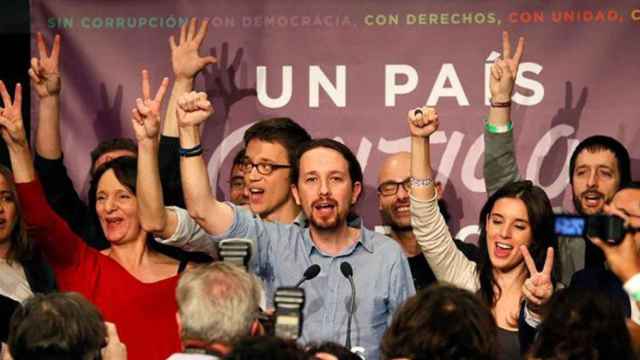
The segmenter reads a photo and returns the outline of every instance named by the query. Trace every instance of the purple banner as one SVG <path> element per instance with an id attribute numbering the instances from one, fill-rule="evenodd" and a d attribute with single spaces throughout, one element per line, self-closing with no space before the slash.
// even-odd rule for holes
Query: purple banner
<path id="1" fill-rule="evenodd" d="M 635 174 L 639 169 L 640 150 L 633 145 L 640 141 L 638 85 L 640 81 L 640 5 L 635 1 L 600 2 L 592 1 L 511 4 L 505 1 L 437 1 L 268 1 L 129 1 L 32 0 L 32 32 L 42 31 L 49 41 L 56 32 L 62 34 L 62 129 L 65 160 L 78 189 L 84 192 L 89 163 L 88 153 L 100 140 L 117 136 L 132 136 L 129 115 L 140 92 L 140 69 L 149 68 L 155 87 L 163 76 L 172 76 L 168 38 L 191 16 L 211 18 L 203 53 L 215 54 L 219 61 L 198 77 L 195 89 L 203 89 L 213 97 L 217 115 L 206 125 L 204 136 L 209 171 L 221 197 L 226 191 L 231 157 L 240 146 L 243 131 L 258 119 L 276 116 L 289 116 L 305 126 L 314 137 L 338 137 L 356 153 L 365 173 L 366 190 L 358 209 L 370 228 L 381 222 L 377 211 L 376 177 L 381 160 L 390 153 L 409 149 L 406 110 L 420 105 L 438 106 L 442 127 L 433 137 L 433 164 L 445 186 L 444 193 L 452 214 L 452 229 L 463 237 L 476 230 L 477 214 L 486 197 L 482 176 L 483 122 L 487 113 L 489 64 L 500 54 L 502 28 L 526 39 L 526 48 L 514 95 L 513 117 L 520 173 L 544 187 L 555 205 L 572 209 L 568 184 L 568 157 L 579 140 L 596 133 L 614 136 L 629 148 Z M 227 70 L 235 59 L 241 63 L 235 75 Z"/>

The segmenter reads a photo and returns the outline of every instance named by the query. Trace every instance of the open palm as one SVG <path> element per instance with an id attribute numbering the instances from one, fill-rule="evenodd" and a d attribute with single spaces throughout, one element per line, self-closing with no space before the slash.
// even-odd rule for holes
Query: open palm
<path id="1" fill-rule="evenodd" d="M 208 25 L 208 19 L 202 20 L 199 30 L 196 33 L 196 19 L 192 18 L 188 24 L 184 24 L 180 32 L 181 33 L 177 44 L 173 35 L 170 37 L 171 57 L 173 70 L 176 78 L 186 78 L 193 79 L 207 64 L 213 64 L 217 61 L 215 57 L 211 56 L 200 57 L 199 50 L 206 36 Z"/>

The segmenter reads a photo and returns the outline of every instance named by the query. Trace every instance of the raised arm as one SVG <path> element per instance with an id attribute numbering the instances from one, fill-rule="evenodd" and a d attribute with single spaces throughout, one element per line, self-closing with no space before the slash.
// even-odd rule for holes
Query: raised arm
<path id="1" fill-rule="evenodd" d="M 136 190 L 139 206 L 140 222 L 144 230 L 161 237 L 168 237 L 175 231 L 177 223 L 176 215 L 164 207 L 164 203 L 157 157 L 159 145 L 160 113 L 163 99 L 169 83 L 168 78 L 164 78 L 155 96 L 151 99 L 149 74 L 147 70 L 142 70 L 142 98 L 136 99 L 136 107 L 132 111 L 132 124 L 138 143 L 138 172 Z"/>
<path id="2" fill-rule="evenodd" d="M 8 148 L 13 172 L 16 183 L 25 183 L 35 180 L 35 170 L 33 166 L 32 159 L 23 124 L 23 120 L 21 111 L 22 97 L 22 88 L 20 83 L 16 84 L 13 102 L 4 83 L 0 80 L 0 95 L 2 98 L 3 106 L 0 110 L 0 133 Z"/>
<path id="3" fill-rule="evenodd" d="M 181 28 L 179 38 L 177 42 L 174 36 L 169 37 L 169 41 L 171 52 L 171 61 L 175 77 L 175 81 L 173 85 L 163 126 L 162 135 L 168 137 L 178 137 L 178 127 L 176 113 L 178 99 L 183 95 L 192 91 L 195 78 L 199 72 L 203 70 L 208 64 L 213 64 L 217 61 L 215 57 L 211 56 L 200 57 L 199 51 L 207 33 L 209 19 L 203 19 L 197 31 L 197 18 L 192 18 L 189 22 L 184 24 Z"/>
<path id="4" fill-rule="evenodd" d="M 408 114 L 408 122 L 411 135 L 411 166 L 412 186 L 411 194 L 418 200 L 427 201 L 436 197 L 436 193 L 431 164 L 429 140 L 430 135 L 436 131 L 439 125 L 438 114 L 434 108 L 422 107 L 424 108 L 414 109 L 410 110 Z M 417 183 L 422 181 L 422 184 Z"/>
<path id="5" fill-rule="evenodd" d="M 508 32 L 504 31 L 502 35 L 502 56 L 492 65 L 490 79 L 491 104 L 485 130 L 484 139 L 485 143 L 484 172 L 485 183 L 488 195 L 490 195 L 507 183 L 520 180 L 515 154 L 511 121 L 511 98 L 519 65 L 524 51 L 524 38 L 520 37 L 513 56 Z"/>
<path id="6" fill-rule="evenodd" d="M 411 203 L 412 225 L 414 233 L 424 255 L 438 280 L 449 282 L 457 286 L 473 291 L 478 290 L 478 284 L 475 263 L 467 259 L 463 253 L 456 247 L 443 218 L 437 207 L 437 194 L 434 186 L 430 155 L 429 138 L 437 129 L 439 124 L 438 116 L 435 109 L 425 107 L 411 110 L 408 115 L 408 120 L 411 137 L 411 184 Z"/>
<path id="7" fill-rule="evenodd" d="M 0 110 L 0 133 L 8 148 L 13 172 L 17 187 L 24 218 L 34 237 L 42 247 L 49 260 L 55 269 L 65 266 L 73 266 L 85 253 L 86 248 L 78 236 L 74 235 L 65 222 L 53 212 L 47 203 L 40 185 L 37 180 L 30 149 L 26 139 L 21 111 L 22 91 L 20 84 L 16 85 L 13 103 L 3 82 L 0 80 L 0 94 L 4 106 Z"/>
<path id="8" fill-rule="evenodd" d="M 60 123 L 59 117 L 61 81 L 59 70 L 60 46 L 60 35 L 55 36 L 50 54 L 48 54 L 47 47 L 42 33 L 38 32 L 36 38 L 39 58 L 32 58 L 29 73 L 33 87 L 39 99 L 39 113 L 37 130 L 36 135 L 36 150 L 37 154 L 44 158 L 49 160 L 60 159 L 62 155 L 61 146 Z"/>
<path id="9" fill-rule="evenodd" d="M 213 235 L 223 234 L 233 224 L 233 211 L 229 206 L 217 200 L 211 188 L 208 173 L 202 155 L 202 147 L 200 141 L 200 126 L 213 112 L 213 108 L 205 93 L 192 92 L 184 95 L 179 99 L 177 113 L 179 128 L 181 152 L 180 168 L 184 194 L 188 212 L 207 232 Z"/>
<path id="10" fill-rule="evenodd" d="M 198 31 L 196 32 L 197 20 L 193 18 L 181 28 L 180 36 L 177 42 L 173 35 L 169 40 L 171 52 L 171 60 L 175 79 L 163 125 L 158 154 L 160 175 L 165 204 L 174 206 L 185 207 L 179 169 L 179 158 L 178 154 L 179 146 L 176 112 L 177 99 L 184 94 L 190 92 L 193 88 L 193 83 L 198 73 L 209 64 L 213 64 L 216 60 L 213 56 L 200 57 L 199 50 L 206 36 L 208 23 L 208 19 L 204 19 L 201 23 Z"/>
<path id="11" fill-rule="evenodd" d="M 109 245 L 102 237 L 87 236 L 88 211 L 86 205 L 78 195 L 63 163 L 61 145 L 60 122 L 60 104 L 61 76 L 59 71 L 61 40 L 59 34 L 54 37 L 50 55 L 43 34 L 37 33 L 36 40 L 39 56 L 31 59 L 31 66 L 29 70 L 32 86 L 39 99 L 38 104 L 39 114 L 35 137 L 35 167 L 40 179 L 47 199 L 52 208 L 69 224 L 76 234 L 80 235 L 90 246 L 101 249 Z"/>

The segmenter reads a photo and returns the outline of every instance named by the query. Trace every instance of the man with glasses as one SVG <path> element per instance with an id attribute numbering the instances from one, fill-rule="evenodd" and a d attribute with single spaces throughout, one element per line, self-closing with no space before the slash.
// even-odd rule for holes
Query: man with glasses
<path id="1" fill-rule="evenodd" d="M 411 186 L 410 177 L 410 165 L 411 155 L 407 152 L 401 152 L 389 156 L 383 162 L 378 175 L 378 201 L 379 209 L 383 223 L 390 230 L 385 234 L 400 244 L 408 260 L 416 289 L 426 288 L 437 280 L 421 251 L 412 230 L 410 209 L 409 192 Z M 457 247 L 471 260 L 477 259 L 478 247 L 459 240 L 455 240 Z M 440 184 L 436 184 L 441 212 L 445 208 L 442 197 Z M 444 216 L 446 221 L 448 216 Z"/>
<path id="2" fill-rule="evenodd" d="M 243 166 L 245 186 L 248 193 L 248 203 L 252 212 L 265 220 L 287 224 L 293 223 L 300 214 L 300 208 L 295 202 L 291 194 L 290 169 L 298 147 L 305 142 L 312 139 L 305 129 L 289 118 L 272 118 L 257 122 L 246 131 L 244 136 L 245 154 Z"/>

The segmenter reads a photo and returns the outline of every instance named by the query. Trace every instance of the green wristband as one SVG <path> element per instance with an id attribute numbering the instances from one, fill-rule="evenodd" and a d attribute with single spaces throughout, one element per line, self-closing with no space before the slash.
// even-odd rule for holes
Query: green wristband
<path id="1" fill-rule="evenodd" d="M 510 121 L 505 125 L 497 126 L 492 124 L 488 122 L 485 123 L 485 127 L 488 132 L 494 134 L 498 134 L 505 133 L 512 130 L 512 122 Z"/>

